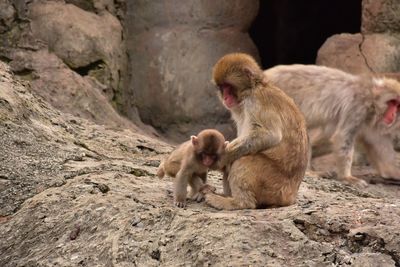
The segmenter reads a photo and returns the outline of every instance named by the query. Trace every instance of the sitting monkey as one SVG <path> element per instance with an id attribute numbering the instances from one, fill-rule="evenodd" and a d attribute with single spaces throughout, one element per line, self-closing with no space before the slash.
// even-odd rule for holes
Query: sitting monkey
<path id="1" fill-rule="evenodd" d="M 299 187 L 305 173 L 308 161 L 308 141 L 305 121 L 302 114 L 292 99 L 287 96 L 283 91 L 268 82 L 259 66 L 251 56 L 240 53 L 224 55 L 215 65 L 213 71 L 213 80 L 218 89 L 220 98 L 225 107 L 230 111 L 237 126 L 238 137 L 228 144 L 224 155 L 221 161 L 221 165 L 226 165 L 228 170 L 224 176 L 224 196 L 218 195 L 210 191 L 203 190 L 206 195 L 206 203 L 216 208 L 230 210 L 263 207 L 272 207 L 287 206 L 295 203 Z"/>

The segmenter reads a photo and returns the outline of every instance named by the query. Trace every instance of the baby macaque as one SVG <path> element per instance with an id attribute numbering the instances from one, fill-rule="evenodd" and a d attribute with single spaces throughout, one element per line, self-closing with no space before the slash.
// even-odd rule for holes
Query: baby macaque
<path id="1" fill-rule="evenodd" d="M 202 130 L 197 136 L 191 136 L 191 140 L 185 142 L 176 148 L 169 157 L 164 160 L 160 165 L 157 174 L 161 179 L 166 174 L 171 177 L 175 177 L 174 186 L 174 204 L 181 208 L 186 206 L 187 187 L 188 183 L 191 187 L 190 198 L 199 202 L 205 197 L 200 191 L 200 190 L 207 186 L 209 190 L 214 190 L 216 189 L 206 184 L 208 169 L 218 169 L 218 160 L 220 159 L 224 152 L 227 142 L 224 137 L 219 131 L 211 129 Z"/>
<path id="2" fill-rule="evenodd" d="M 320 133 L 313 143 L 313 147 L 320 148 L 313 151 L 323 154 L 324 149 L 327 153 L 331 149 L 335 156 L 338 179 L 346 183 L 362 186 L 368 185 L 365 181 L 352 175 L 351 170 L 355 140 L 358 139 L 365 146 L 367 155 L 372 164 L 382 176 L 400 179 L 400 172 L 395 163 L 396 155 L 389 134 L 395 127 L 400 105 L 400 83 L 394 79 L 352 75 L 337 69 L 322 66 L 310 65 L 283 65 L 270 68 L 264 72 L 266 78 L 274 84 L 278 86 L 294 100 L 305 116 L 308 129 L 319 129 Z M 332 147 L 326 146 L 328 141 L 332 143 Z"/>

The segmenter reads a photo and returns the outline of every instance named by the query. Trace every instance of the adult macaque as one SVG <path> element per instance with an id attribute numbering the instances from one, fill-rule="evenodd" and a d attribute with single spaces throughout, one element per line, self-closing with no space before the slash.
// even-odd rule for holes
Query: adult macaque
<path id="1" fill-rule="evenodd" d="M 214 188 L 206 185 L 207 175 L 207 171 L 210 169 L 216 169 L 218 160 L 219 160 L 224 152 L 227 143 L 224 137 L 219 131 L 211 129 L 201 131 L 197 136 L 191 136 L 191 140 L 185 142 L 178 147 L 160 164 L 157 174 L 161 179 L 166 174 L 171 177 L 175 177 L 174 186 L 174 204 L 179 207 L 186 207 L 187 184 L 191 186 L 190 198 L 197 201 L 201 201 L 205 196 L 199 191 L 206 186 L 209 190 Z"/>
<path id="2" fill-rule="evenodd" d="M 252 57 L 245 54 L 238 53 L 225 55 L 215 65 L 213 71 L 213 80 L 219 89 L 221 101 L 230 112 L 237 125 L 238 137 L 228 144 L 222 162 L 226 167 L 226 172 L 224 176 L 224 191 L 227 195 L 218 195 L 205 189 L 206 202 L 215 208 L 228 210 L 249 208 L 286 206 L 295 203 L 299 187 L 306 170 L 308 159 L 308 144 L 305 121 L 300 111 L 292 100 L 280 89 L 269 84 L 266 80 L 261 69 Z"/>
<path id="3" fill-rule="evenodd" d="M 363 186 L 368 185 L 365 181 L 352 175 L 351 170 L 355 140 L 359 139 L 366 149 L 367 156 L 373 165 L 383 177 L 388 177 L 400 179 L 400 173 L 396 165 L 396 155 L 389 134 L 393 129 L 392 125 L 396 122 L 400 104 L 400 83 L 395 80 L 386 78 L 375 78 L 367 76 L 357 76 L 335 69 L 321 66 L 309 65 L 284 65 L 271 68 L 264 72 L 266 78 L 286 92 L 298 104 L 306 119 L 308 129 L 320 129 L 320 135 L 313 143 L 315 147 L 322 147 L 325 152 L 320 149 L 316 150 L 320 155 L 333 150 L 335 158 L 338 178 L 347 183 Z M 325 145 L 331 140 L 331 148 Z"/>

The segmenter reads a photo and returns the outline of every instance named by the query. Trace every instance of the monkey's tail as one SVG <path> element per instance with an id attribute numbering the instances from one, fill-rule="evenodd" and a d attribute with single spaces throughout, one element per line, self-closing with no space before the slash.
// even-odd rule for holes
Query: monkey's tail
<path id="1" fill-rule="evenodd" d="M 157 175 L 160 179 L 164 177 L 165 173 L 164 168 L 164 164 L 162 161 L 161 164 L 159 166 L 157 173 Z"/>

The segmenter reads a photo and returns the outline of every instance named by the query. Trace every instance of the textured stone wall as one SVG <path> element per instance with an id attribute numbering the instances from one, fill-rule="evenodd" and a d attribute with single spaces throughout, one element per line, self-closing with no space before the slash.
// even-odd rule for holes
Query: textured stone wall
<path id="1" fill-rule="evenodd" d="M 98 123 L 129 128 L 136 128 L 131 122 L 123 118 L 117 113 L 112 104 L 116 98 L 118 91 L 122 90 L 123 79 L 126 75 L 126 50 L 123 37 L 123 28 L 121 22 L 122 14 L 125 13 L 124 2 L 107 0 L 76 1 L 14 0 L 6 0 L 0 2 L 0 59 L 10 64 L 12 71 L 21 78 L 31 82 L 32 89 L 58 109 L 94 121 Z M 140 125 L 140 119 L 131 117 L 134 122 Z"/>
<path id="2" fill-rule="evenodd" d="M 208 0 L 183 2 L 178 0 L 164 1 L 159 0 L 151 1 L 140 0 L 127 2 L 127 15 L 126 19 L 127 39 L 127 46 L 129 57 L 129 83 L 123 92 L 124 110 L 129 117 L 136 112 L 132 107 L 137 107 L 143 121 L 156 127 L 172 137 L 185 137 L 207 127 L 216 127 L 225 132 L 233 132 L 228 120 L 228 116 L 226 111 L 219 102 L 214 87 L 211 83 L 211 70 L 218 58 L 227 53 L 241 51 L 257 56 L 257 50 L 247 32 L 258 11 L 258 0 L 249 1 L 233 0 L 220 1 Z"/>
<path id="3" fill-rule="evenodd" d="M 179 141 L 207 127 L 216 127 L 232 136 L 235 132 L 229 120 L 229 115 L 219 102 L 211 82 L 211 68 L 220 56 L 230 52 L 246 52 L 258 57 L 258 52 L 247 32 L 258 11 L 258 0 L 245 1 L 241 0 L 164 1 L 86 0 L 3 0 L 0 4 L 0 58 L 9 64 L 17 75 L 32 82 L 33 89 L 59 109 L 105 124 L 129 126 L 129 122 L 119 117 L 113 107 L 120 111 L 136 124 L 145 127 L 140 120 L 154 126 L 165 135 Z"/>

